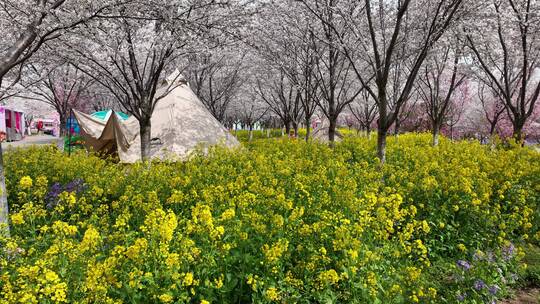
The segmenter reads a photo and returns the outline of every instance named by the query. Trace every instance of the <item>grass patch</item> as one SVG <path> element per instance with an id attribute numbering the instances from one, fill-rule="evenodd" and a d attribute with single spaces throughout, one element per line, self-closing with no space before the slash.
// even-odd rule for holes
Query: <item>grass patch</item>
<path id="1" fill-rule="evenodd" d="M 527 286 L 536 287 L 540 287 L 540 247 L 533 245 L 528 245 L 526 248 L 526 254 L 524 258 L 523 262 L 527 264 L 527 267 L 523 276 L 524 282 Z"/>

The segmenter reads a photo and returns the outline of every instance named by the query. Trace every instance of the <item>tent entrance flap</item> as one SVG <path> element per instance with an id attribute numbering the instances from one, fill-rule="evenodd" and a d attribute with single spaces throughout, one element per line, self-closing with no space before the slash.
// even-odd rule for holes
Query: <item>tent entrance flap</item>
<path id="1" fill-rule="evenodd" d="M 121 140 L 125 140 L 118 130 L 119 129 L 118 122 L 114 119 L 115 115 L 112 115 L 106 122 L 96 117 L 74 110 L 73 111 L 76 119 L 80 127 L 80 135 L 84 138 L 86 149 L 107 155 L 116 154 L 118 151 L 118 136 L 120 136 Z"/>

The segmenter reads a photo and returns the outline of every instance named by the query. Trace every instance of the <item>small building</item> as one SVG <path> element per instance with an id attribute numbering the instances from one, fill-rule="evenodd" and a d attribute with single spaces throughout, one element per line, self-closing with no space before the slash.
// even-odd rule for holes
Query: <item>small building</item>
<path id="1" fill-rule="evenodd" d="M 6 141 L 15 141 L 22 140 L 25 136 L 26 131 L 25 120 L 25 115 L 22 111 L 10 108 L 4 106 L 0 106 L 0 137 L 6 138 Z"/>

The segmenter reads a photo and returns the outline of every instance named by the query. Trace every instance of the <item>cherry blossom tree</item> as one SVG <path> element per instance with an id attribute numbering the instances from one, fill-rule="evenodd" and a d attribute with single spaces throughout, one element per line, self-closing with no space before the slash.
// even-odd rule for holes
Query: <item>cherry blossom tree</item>
<path id="1" fill-rule="evenodd" d="M 354 10 L 354 2 L 335 0 L 319 0 L 309 1 L 302 1 L 306 8 L 318 20 L 318 26 L 311 31 L 310 36 L 315 54 L 315 68 L 314 77 L 318 85 L 322 98 L 318 99 L 319 107 L 329 121 L 329 127 L 328 134 L 331 147 L 334 142 L 339 115 L 352 103 L 365 87 L 367 83 L 358 83 L 355 79 L 354 70 L 356 62 L 351 57 L 343 53 L 342 46 L 351 36 L 350 28 L 343 17 L 339 13 L 338 7 L 342 11 Z"/>
<path id="2" fill-rule="evenodd" d="M 348 105 L 349 110 L 353 116 L 358 122 L 362 130 L 365 131 L 367 136 L 370 137 L 374 122 L 378 115 L 377 106 L 375 102 L 365 89 L 355 100 L 355 101 Z"/>
<path id="3" fill-rule="evenodd" d="M 533 114 L 540 94 L 540 80 L 537 74 L 540 57 L 540 2 L 530 0 L 500 0 L 498 1 L 487 1 L 481 12 L 483 21 L 482 26 L 468 28 L 467 41 L 476 61 L 478 68 L 482 70 L 488 81 L 492 82 L 497 92 L 504 102 L 508 115 L 513 127 L 513 137 L 520 142 L 524 139 L 523 129 Z"/>
<path id="4" fill-rule="evenodd" d="M 422 100 L 425 111 L 431 122 L 431 129 L 433 137 L 433 145 L 437 146 L 439 142 L 439 136 L 441 128 L 447 121 L 449 114 L 452 109 L 453 95 L 456 89 L 459 88 L 466 78 L 465 74 L 458 70 L 461 55 L 460 42 L 451 38 L 450 43 L 443 44 L 441 47 L 434 49 L 428 57 L 419 74 L 417 89 Z"/>
<path id="5" fill-rule="evenodd" d="M 379 112 L 377 154 L 382 164 L 386 158 L 386 139 L 389 128 L 393 125 L 399 114 L 401 109 L 408 100 L 421 67 L 429 51 L 433 47 L 456 18 L 461 16 L 463 11 L 463 0 L 413 1 L 409 0 L 397 1 L 355 1 L 353 7 L 334 5 L 330 4 L 328 9 L 338 16 L 351 32 L 352 38 L 338 34 L 342 32 L 333 20 L 329 20 L 322 14 L 318 13 L 317 7 L 321 7 L 320 1 L 311 1 L 305 0 L 306 6 L 329 28 L 334 32 L 335 37 L 340 41 L 341 49 L 351 64 L 359 82 L 370 94 L 377 104 Z M 375 85 L 375 90 L 368 85 L 372 79 Z"/>
<path id="6" fill-rule="evenodd" d="M 88 97 L 89 89 L 94 82 L 93 79 L 84 74 L 73 66 L 65 62 L 57 66 L 50 68 L 43 66 L 38 67 L 33 64 L 31 69 L 34 71 L 34 76 L 40 80 L 29 88 L 32 95 L 37 97 L 27 97 L 37 99 L 51 106 L 57 111 L 61 125 L 61 135 L 67 135 L 67 121 L 70 116 L 73 109 L 84 111 L 91 106 L 91 102 Z"/>
<path id="7" fill-rule="evenodd" d="M 431 130 L 431 126 L 430 119 L 427 114 L 424 108 L 423 104 L 419 99 L 411 98 L 415 101 L 409 102 L 404 105 L 403 110 L 404 114 L 401 115 L 399 126 L 399 132 L 428 132 Z"/>
<path id="8" fill-rule="evenodd" d="M 288 116 L 294 118 L 295 123 L 298 127 L 297 117 L 300 111 L 303 115 L 303 122 L 306 128 L 306 140 L 309 140 L 311 120 L 318 106 L 317 102 L 320 98 L 320 89 L 314 74 L 317 55 L 313 46 L 313 37 L 314 33 L 313 18 L 305 13 L 305 9 L 296 3 L 288 1 L 275 1 L 261 8 L 258 17 L 254 22 L 254 29 L 249 41 L 251 46 L 255 49 L 263 64 L 275 73 L 282 74 L 287 79 L 282 79 L 293 90 L 295 97 L 293 101 L 295 105 L 287 108 L 293 110 Z M 260 89 L 268 91 L 265 87 L 273 83 L 261 80 Z M 264 75 L 269 72 L 260 70 L 260 74 Z M 298 101 L 301 108 L 296 107 Z M 288 129 L 285 122 L 285 128 Z"/>
<path id="9" fill-rule="evenodd" d="M 107 90 L 101 86 L 93 85 L 88 90 L 86 94 L 89 104 L 88 106 L 91 107 L 88 110 L 96 112 L 99 111 L 113 110 L 118 111 L 122 111 L 121 107 L 115 100 L 114 96 Z"/>
<path id="10" fill-rule="evenodd" d="M 480 83 L 478 86 L 478 91 L 477 95 L 481 105 L 482 109 L 483 115 L 488 125 L 488 133 L 490 137 L 496 134 L 500 134 L 500 131 L 497 130 L 501 120 L 505 119 L 506 113 L 506 108 L 503 100 L 499 97 L 497 93 L 497 89 L 492 86 L 494 85 L 487 85 L 484 83 Z"/>
<path id="11" fill-rule="evenodd" d="M 256 91 L 255 83 L 251 80 L 249 85 L 244 87 L 237 97 L 233 105 L 234 117 L 235 123 L 240 123 L 249 130 L 249 141 L 253 140 L 253 130 L 256 124 L 265 121 L 264 117 L 268 114 L 269 110 L 268 106 L 260 99 L 258 94 Z"/>
<path id="12" fill-rule="evenodd" d="M 82 24 L 100 15 L 105 15 L 116 5 L 117 1 L 102 0 L 98 1 L 78 0 L 3 0 L 0 4 L 0 27 L 5 35 L 0 43 L 0 84 L 10 72 L 17 74 L 14 79 L 20 78 L 21 65 L 30 58 L 46 43 L 57 38 L 67 30 Z"/>
<path id="13" fill-rule="evenodd" d="M 291 126 L 294 131 L 294 135 L 297 136 L 298 134 L 299 123 L 302 115 L 301 93 L 299 89 L 285 77 L 285 74 L 282 70 L 277 72 L 270 70 L 270 73 L 265 75 L 264 80 L 257 80 L 257 84 L 256 91 L 258 95 L 267 106 L 269 110 L 279 117 L 285 127 L 287 134 L 290 134 Z"/>
<path id="14" fill-rule="evenodd" d="M 65 31 L 86 23 L 99 15 L 106 16 L 119 0 L 101 0 L 97 1 L 83 0 L 2 0 L 0 4 L 0 27 L 4 36 L 0 42 L 0 89 L 11 88 L 19 81 L 24 70 L 23 64 L 38 52 L 46 44 L 62 35 Z M 8 225 L 8 207 L 1 144 L 0 146 L 0 224 Z M 4 81 L 9 80 L 9 84 L 4 86 Z"/>
<path id="15" fill-rule="evenodd" d="M 460 85 L 455 88 L 451 95 L 452 95 L 445 116 L 445 121 L 441 129 L 441 133 L 453 140 L 456 138 L 457 128 L 463 121 L 466 115 L 471 103 L 473 102 L 471 94 L 470 86 L 470 82 L 466 77 Z"/>
<path id="16" fill-rule="evenodd" d="M 220 122 L 224 123 L 226 119 L 226 114 L 242 83 L 242 71 L 244 68 L 244 62 L 245 52 L 238 52 L 239 46 L 235 45 L 197 54 L 190 54 L 186 77 L 191 85 L 195 93 L 207 108 Z"/>

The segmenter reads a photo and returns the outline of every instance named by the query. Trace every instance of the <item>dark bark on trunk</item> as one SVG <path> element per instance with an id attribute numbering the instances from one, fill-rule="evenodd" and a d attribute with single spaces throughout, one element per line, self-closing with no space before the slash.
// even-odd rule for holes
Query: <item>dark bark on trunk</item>
<path id="1" fill-rule="evenodd" d="M 336 123 L 336 118 L 333 117 L 330 119 L 328 132 L 329 140 L 329 145 L 332 147 L 336 146 L 335 145 Z"/>
<path id="2" fill-rule="evenodd" d="M 289 136 L 291 128 L 291 123 L 288 121 L 284 123 L 285 127 L 285 133 L 288 137 Z"/>
<path id="3" fill-rule="evenodd" d="M 522 145 L 524 140 L 523 131 L 524 123 L 520 121 L 518 121 L 513 123 L 513 137 L 518 143 L 522 143 Z"/>
<path id="4" fill-rule="evenodd" d="M 67 125 L 67 119 L 64 117 L 66 116 L 60 116 L 60 125 L 61 123 L 60 130 L 60 137 L 67 136 L 69 135 L 70 131 L 71 131 Z"/>
<path id="5" fill-rule="evenodd" d="M 386 162 L 386 147 L 387 131 L 383 128 L 379 128 L 377 134 L 378 135 L 377 140 L 377 155 L 382 165 Z"/>
<path id="6" fill-rule="evenodd" d="M 292 124 L 294 132 L 294 137 L 297 138 L 298 136 L 298 124 L 294 122 Z"/>
<path id="7" fill-rule="evenodd" d="M 495 133 L 497 122 L 496 120 L 490 123 L 490 130 L 489 132 L 491 138 Z"/>
<path id="8" fill-rule="evenodd" d="M 249 127 L 249 141 L 252 141 L 253 139 L 253 124 L 250 124 Z"/>
<path id="9" fill-rule="evenodd" d="M 0 142 L 0 189 L 1 193 L 0 194 L 0 236 L 4 235 L 9 235 L 9 209 L 8 204 L 6 187 L 5 180 L 3 157 L 2 145 Z"/>
<path id="10" fill-rule="evenodd" d="M 144 120 L 139 122 L 140 127 L 141 149 L 141 158 L 143 161 L 148 160 L 150 152 L 151 136 L 151 123 L 149 118 L 148 120 Z"/>
<path id="11" fill-rule="evenodd" d="M 311 123 L 309 118 L 307 118 L 305 119 L 306 127 L 306 138 L 305 136 L 306 142 L 309 141 L 311 129 L 310 127 L 310 123 Z"/>

